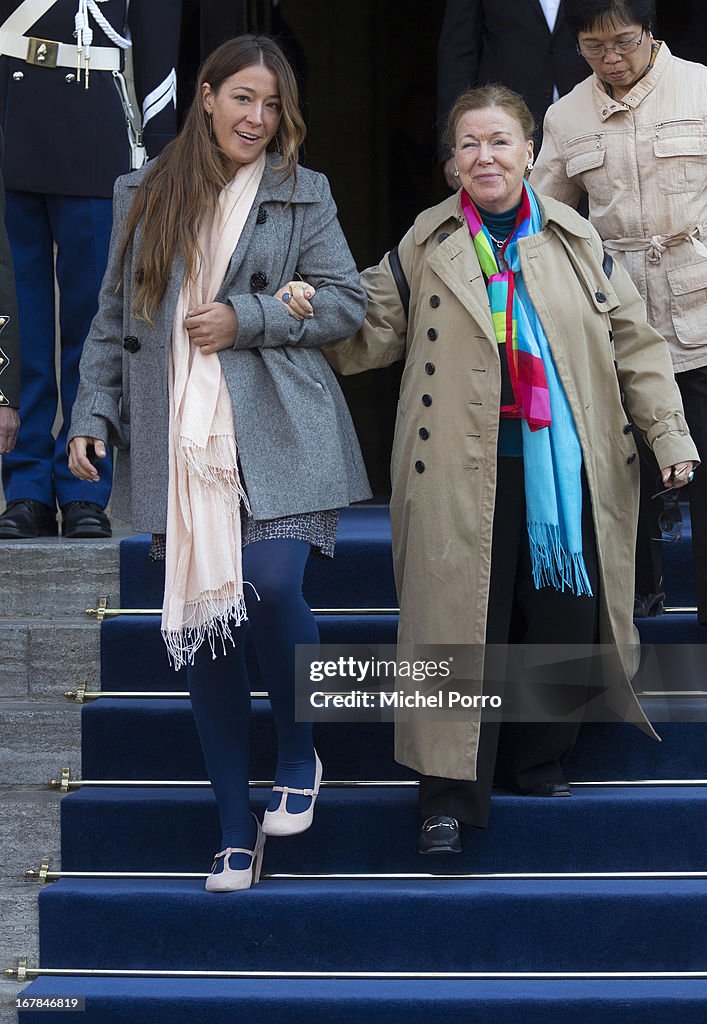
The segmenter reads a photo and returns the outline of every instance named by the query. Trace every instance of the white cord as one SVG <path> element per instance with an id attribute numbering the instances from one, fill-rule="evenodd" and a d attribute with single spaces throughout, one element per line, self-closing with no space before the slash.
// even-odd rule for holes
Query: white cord
<path id="1" fill-rule="evenodd" d="M 83 2 L 97 23 L 101 28 L 106 36 L 117 46 L 122 49 L 129 49 L 132 45 L 131 40 L 125 38 L 118 33 L 100 11 L 95 0 L 80 0 L 80 6 Z"/>

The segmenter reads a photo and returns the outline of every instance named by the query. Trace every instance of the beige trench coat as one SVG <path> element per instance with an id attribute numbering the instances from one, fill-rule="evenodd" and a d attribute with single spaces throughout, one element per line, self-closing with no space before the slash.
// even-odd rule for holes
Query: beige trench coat
<path id="1" fill-rule="evenodd" d="M 486 288 L 457 194 L 421 214 L 398 248 L 412 294 L 408 324 L 386 258 L 361 276 L 370 301 L 366 322 L 357 336 L 324 351 L 337 371 L 348 375 L 405 359 L 393 447 L 391 513 L 394 561 L 400 605 L 399 644 L 483 644 L 485 637 L 496 479 L 501 374 Z M 644 433 L 661 466 L 698 457 L 688 433 L 665 341 L 646 323 L 644 306 L 626 273 L 618 265 L 609 281 L 602 270 L 602 243 L 587 221 L 563 204 L 539 196 L 545 218 L 543 231 L 520 242 L 521 265 L 528 291 L 543 324 L 575 419 L 591 494 L 601 573 L 600 642 L 627 645 L 612 706 L 651 733 L 628 681 L 636 666 L 637 635 L 632 622 L 635 537 L 639 465 L 619 395 L 622 388 L 628 410 Z M 396 760 L 426 774 L 461 779 L 474 779 L 480 717 L 472 710 L 465 719 L 440 724 L 420 714 L 396 727 Z"/>
<path id="2" fill-rule="evenodd" d="M 535 190 L 576 207 L 583 192 L 588 193 L 590 219 L 604 241 L 604 248 L 625 266 L 647 305 L 648 321 L 667 339 L 676 373 L 707 365 L 707 67 L 672 56 L 666 44 L 662 42 L 652 69 L 621 102 L 610 97 L 595 74 L 549 108 L 544 123 L 543 145 L 530 179 Z"/>

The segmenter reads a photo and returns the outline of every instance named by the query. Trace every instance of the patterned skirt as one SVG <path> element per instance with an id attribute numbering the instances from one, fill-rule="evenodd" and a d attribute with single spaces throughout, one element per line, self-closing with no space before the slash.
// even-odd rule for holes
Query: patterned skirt
<path id="1" fill-rule="evenodd" d="M 333 558 L 339 517 L 339 509 L 310 512 L 268 520 L 256 520 L 241 507 L 242 547 L 258 541 L 278 539 L 299 540 L 309 543 L 315 555 L 324 558 Z M 153 534 L 149 557 L 154 561 L 164 561 L 166 548 L 166 534 Z"/>

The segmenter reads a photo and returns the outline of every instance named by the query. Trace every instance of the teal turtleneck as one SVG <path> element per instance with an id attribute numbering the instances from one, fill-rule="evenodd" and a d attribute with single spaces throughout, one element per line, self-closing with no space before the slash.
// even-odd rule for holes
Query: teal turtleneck
<path id="1" fill-rule="evenodd" d="M 498 457 L 523 457 L 521 420 L 517 418 L 500 417 L 497 453 Z M 515 227 L 518 213 L 521 203 L 519 202 L 515 207 L 501 213 L 494 213 L 486 210 L 477 205 L 479 215 L 485 226 L 493 238 L 505 241 Z"/>

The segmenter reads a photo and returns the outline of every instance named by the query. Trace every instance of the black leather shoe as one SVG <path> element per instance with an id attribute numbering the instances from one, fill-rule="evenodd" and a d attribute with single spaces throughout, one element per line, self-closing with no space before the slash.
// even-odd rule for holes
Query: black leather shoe
<path id="1" fill-rule="evenodd" d="M 5 511 L 0 517 L 0 539 L 29 539 L 46 536 L 56 536 L 58 531 L 55 510 L 35 500 L 29 499 L 19 499 L 8 503 Z"/>
<path id="2" fill-rule="evenodd" d="M 562 782 L 548 782 L 542 783 L 527 791 L 526 795 L 540 797 L 567 797 L 571 796 L 571 790 L 570 785 L 564 781 Z"/>
<path id="3" fill-rule="evenodd" d="M 62 526 L 62 533 L 65 538 L 73 539 L 78 538 L 107 538 L 112 536 L 111 524 L 105 512 L 95 503 L 80 501 L 72 501 L 61 507 L 63 519 Z"/>
<path id="4" fill-rule="evenodd" d="M 461 853 L 462 848 L 459 822 L 453 817 L 442 815 L 436 815 L 426 819 L 421 828 L 418 839 L 418 853 L 425 854 Z"/>
<path id="5" fill-rule="evenodd" d="M 664 601 L 666 596 L 664 592 L 660 592 L 653 594 L 636 594 L 634 600 L 634 606 L 633 617 L 638 618 L 655 617 L 663 614 L 664 610 Z"/>

